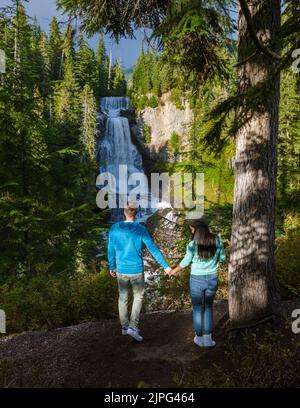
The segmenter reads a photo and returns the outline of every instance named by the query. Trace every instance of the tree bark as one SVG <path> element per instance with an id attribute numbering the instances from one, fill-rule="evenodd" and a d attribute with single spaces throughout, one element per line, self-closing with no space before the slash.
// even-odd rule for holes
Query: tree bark
<path id="1" fill-rule="evenodd" d="M 229 269 L 229 313 L 231 326 L 235 326 L 260 320 L 273 312 L 278 299 L 278 294 L 275 276 L 274 248 L 275 242 L 275 205 L 276 191 L 278 127 L 279 117 L 280 78 L 278 74 L 274 79 L 269 93 L 261 96 L 258 104 L 247 113 L 247 118 L 236 135 L 235 176 L 233 219 L 231 242 L 231 253 Z M 240 9 L 239 16 L 239 40 L 238 53 L 239 61 L 246 61 L 239 68 L 239 83 L 240 91 L 244 92 L 269 78 L 273 74 L 276 63 L 276 59 L 259 52 L 255 55 L 255 46 L 244 15 Z M 280 0 L 246 0 L 249 9 L 256 34 L 260 41 L 265 44 L 272 38 L 280 26 Z M 240 107 L 239 116 L 245 115 L 245 108 Z M 247 61 L 247 57 L 254 52 L 254 57 Z"/>

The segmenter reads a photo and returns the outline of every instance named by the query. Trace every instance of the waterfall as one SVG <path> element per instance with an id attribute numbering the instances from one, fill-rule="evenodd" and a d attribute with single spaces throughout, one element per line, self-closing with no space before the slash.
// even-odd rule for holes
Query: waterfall
<path id="1" fill-rule="evenodd" d="M 128 118 L 122 116 L 122 111 L 130 109 L 128 98 L 122 97 L 106 97 L 101 99 L 100 106 L 100 112 L 98 116 L 98 122 L 101 123 L 104 117 L 106 117 L 105 131 L 103 128 L 102 131 L 103 135 L 99 140 L 97 151 L 97 156 L 100 166 L 100 173 L 109 172 L 114 176 L 119 185 L 119 165 L 127 165 L 127 178 L 134 173 L 144 173 L 142 158 L 136 146 L 132 142 Z M 153 272 L 153 262 L 151 257 L 144 257 L 145 271 L 145 281 L 149 283 L 155 283 L 159 282 L 159 273 Z M 156 208 L 148 208 L 140 209 L 136 220 L 140 222 L 144 221 L 159 208 L 170 208 L 169 204 L 163 203 Z M 105 231 L 102 235 L 103 238 L 98 247 L 99 251 L 97 257 L 101 258 L 106 252 L 106 245 L 109 231 Z M 123 219 L 123 209 L 111 209 L 111 222 L 116 222 Z M 146 189 L 145 193 L 149 203 L 151 202 L 151 192 Z M 168 219 L 169 215 L 167 213 L 165 219 Z"/>
<path id="2" fill-rule="evenodd" d="M 143 173 L 143 163 L 142 158 L 136 146 L 132 143 L 129 122 L 126 117 L 121 116 L 122 110 L 129 110 L 129 105 L 128 98 L 124 97 L 105 97 L 101 99 L 100 107 L 101 112 L 107 116 L 105 133 L 99 144 L 97 155 L 100 159 L 100 172 L 110 172 L 119 183 L 119 165 L 127 165 L 128 177 L 135 172 Z M 123 209 L 117 209 L 112 211 L 112 221 L 116 221 L 122 219 Z M 143 218 L 151 213 L 151 209 L 144 209 L 139 211 L 139 219 Z"/>

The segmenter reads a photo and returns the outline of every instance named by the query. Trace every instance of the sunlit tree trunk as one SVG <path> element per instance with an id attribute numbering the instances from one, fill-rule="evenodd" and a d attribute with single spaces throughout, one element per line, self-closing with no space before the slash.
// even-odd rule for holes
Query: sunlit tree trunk
<path id="1" fill-rule="evenodd" d="M 277 292 L 275 276 L 274 247 L 276 183 L 277 169 L 277 153 L 280 85 L 279 75 L 273 79 L 271 87 L 267 94 L 262 94 L 258 102 L 237 134 L 236 142 L 234 199 L 233 220 L 231 243 L 231 254 L 229 270 L 229 308 L 230 322 L 234 326 L 260 320 L 270 314 L 273 310 L 277 300 Z M 276 60 L 263 53 L 258 53 L 248 61 L 247 58 L 255 52 L 255 46 L 244 15 L 240 10 L 239 17 L 239 61 L 246 61 L 239 69 L 240 92 L 244 91 L 267 79 L 274 71 Z M 247 0 L 248 5 L 257 37 L 265 44 L 274 34 L 280 25 L 280 0 Z M 241 105 L 239 113 L 240 118 L 245 114 L 245 110 Z"/>

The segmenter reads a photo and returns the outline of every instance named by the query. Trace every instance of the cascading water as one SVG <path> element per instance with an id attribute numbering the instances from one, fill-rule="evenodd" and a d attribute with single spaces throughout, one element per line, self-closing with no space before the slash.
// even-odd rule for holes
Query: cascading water
<path id="1" fill-rule="evenodd" d="M 122 111 L 129 110 L 129 105 L 128 98 L 122 97 L 106 97 L 101 99 L 101 103 L 100 105 L 102 113 L 107 116 L 105 134 L 99 144 L 97 156 L 100 158 L 100 173 L 107 172 L 114 176 L 118 186 L 119 180 L 119 165 L 127 165 L 127 177 L 134 173 L 143 173 L 143 163 L 141 155 L 134 144 L 132 143 L 130 131 L 129 122 L 126 117 L 121 116 Z M 112 211 L 111 221 L 117 221 L 122 219 L 123 209 L 116 209 Z M 140 220 L 150 215 L 151 211 L 150 209 L 143 209 L 145 210 L 140 210 L 139 215 Z M 116 190 L 119 194 L 119 189 Z"/>
<path id="2" fill-rule="evenodd" d="M 101 99 L 100 107 L 101 112 L 98 117 L 101 122 L 101 117 L 106 116 L 106 122 L 104 136 L 100 138 L 97 151 L 97 155 L 100 165 L 100 173 L 109 173 L 113 175 L 118 185 L 117 191 L 120 196 L 119 166 L 126 165 L 127 169 L 126 181 L 132 173 L 140 173 L 144 174 L 142 158 L 136 146 L 132 142 L 128 118 L 122 116 L 122 112 L 130 109 L 128 98 L 122 97 L 106 97 Z M 153 272 L 152 261 L 151 257 L 144 256 L 145 278 L 146 282 L 150 283 L 159 282 L 159 273 Z M 146 221 L 149 216 L 159 208 L 164 208 L 164 203 L 154 208 L 150 208 L 140 209 L 137 218 L 137 222 Z M 123 209 L 111 209 L 111 222 L 115 222 L 123 219 Z M 106 252 L 105 244 L 107 240 L 107 230 L 103 235 L 103 240 L 99 247 L 99 252 L 98 257 L 102 257 Z M 146 188 L 144 193 L 148 203 L 152 202 L 151 198 L 151 194 Z M 166 208 L 171 208 L 167 202 Z M 129 194 L 130 189 L 127 186 Z"/>

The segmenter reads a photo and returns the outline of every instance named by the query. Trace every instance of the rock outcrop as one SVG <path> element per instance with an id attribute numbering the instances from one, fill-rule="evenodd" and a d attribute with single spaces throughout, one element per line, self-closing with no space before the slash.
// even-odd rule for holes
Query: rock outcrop
<path id="1" fill-rule="evenodd" d="M 192 110 L 189 105 L 188 101 L 183 98 L 181 102 L 182 109 L 180 109 L 171 101 L 170 92 L 162 95 L 159 101 L 158 107 L 154 108 L 146 107 L 145 109 L 136 112 L 136 117 L 130 120 L 131 130 L 133 138 L 140 146 L 144 155 L 148 158 L 154 160 L 159 159 L 164 161 L 172 157 L 172 152 L 169 144 L 172 133 L 175 132 L 179 137 L 182 150 L 187 146 L 190 129 L 194 119 L 194 115 Z M 146 143 L 144 131 L 147 126 L 150 139 Z"/>

